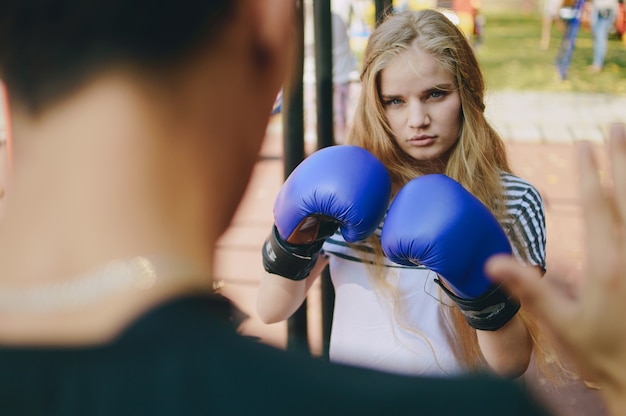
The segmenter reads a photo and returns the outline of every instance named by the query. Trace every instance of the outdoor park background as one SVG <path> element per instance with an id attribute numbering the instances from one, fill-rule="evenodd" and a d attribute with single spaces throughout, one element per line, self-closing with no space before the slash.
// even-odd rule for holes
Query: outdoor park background
<path id="1" fill-rule="evenodd" d="M 605 69 L 594 75 L 588 70 L 592 55 L 592 42 L 589 28 L 584 26 L 580 29 L 566 80 L 561 79 L 554 65 L 562 35 L 558 27 L 553 27 L 550 46 L 546 51 L 540 48 L 542 1 L 538 0 L 482 0 L 480 12 L 485 20 L 482 42 L 476 46 L 476 53 L 485 75 L 487 86 L 487 116 L 506 141 L 513 167 L 516 173 L 532 182 L 540 191 L 544 199 L 548 236 L 547 258 L 548 270 L 547 278 L 561 278 L 575 285 L 585 277 L 582 273 L 585 247 L 580 208 L 578 200 L 574 145 L 577 140 L 591 140 L 597 149 L 602 172 L 606 171 L 605 154 L 606 126 L 611 121 L 626 121 L 626 44 L 617 36 L 610 37 Z M 286 344 L 287 332 L 286 323 L 267 325 L 260 322 L 254 310 L 259 277 L 264 273 L 261 260 L 261 247 L 273 223 L 272 210 L 274 199 L 284 179 L 281 113 L 271 117 L 264 145 L 246 194 L 230 227 L 220 241 L 216 259 L 215 277 L 223 293 L 234 301 L 250 317 L 241 327 L 242 333 L 283 349 Z M 544 380 L 529 375 L 528 383 L 559 415 L 605 415 L 597 391 L 586 388 L 580 381 L 556 390 L 549 387 Z M 320 304 L 320 283 L 312 288 L 307 303 L 308 314 L 309 344 L 313 355 L 319 355 L 322 348 Z M 315 105 L 310 82 L 305 87 L 305 139 L 309 152 L 315 148 Z M 0 216 L 2 212 L 2 195 L 8 184 L 7 143 L 6 118 L 0 119 Z M 350 32 L 355 54 L 359 55 L 367 37 L 355 26 Z M 307 50 L 311 50 L 311 0 L 305 0 Z M 352 100 L 358 94 L 360 86 L 356 80 L 351 86 Z M 372 4 L 373 0 L 353 0 L 355 4 Z M 339 4 L 342 0 L 333 0 L 332 6 Z"/>

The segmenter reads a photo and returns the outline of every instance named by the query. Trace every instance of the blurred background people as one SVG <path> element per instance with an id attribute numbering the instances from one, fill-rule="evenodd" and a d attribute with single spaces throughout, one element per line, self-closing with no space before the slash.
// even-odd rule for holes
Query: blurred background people
<path id="1" fill-rule="evenodd" d="M 344 136 L 348 127 L 350 95 L 350 85 L 352 81 L 358 81 L 357 63 L 355 54 L 351 50 L 350 40 L 346 23 L 338 13 L 333 12 L 331 15 L 333 51 L 332 50 L 333 68 L 333 96 L 334 126 L 335 142 L 340 144 L 344 142 Z"/>
<path id="2" fill-rule="evenodd" d="M 553 26 L 557 26 L 559 30 L 563 30 L 564 24 L 560 17 L 560 10 L 564 3 L 564 0 L 543 0 L 541 33 L 540 46 L 542 50 L 546 50 L 549 48 Z"/>
<path id="3" fill-rule="evenodd" d="M 590 67 L 590 71 L 594 73 L 600 72 L 603 68 L 608 47 L 608 41 L 609 35 L 614 25 L 618 12 L 618 0 L 592 0 L 592 4 L 590 18 L 590 23 L 593 36 L 593 61 Z"/>

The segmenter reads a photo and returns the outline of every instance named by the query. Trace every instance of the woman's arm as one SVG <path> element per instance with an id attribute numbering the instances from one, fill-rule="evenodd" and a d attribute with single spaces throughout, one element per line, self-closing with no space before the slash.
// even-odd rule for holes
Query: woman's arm
<path id="1" fill-rule="evenodd" d="M 262 321 L 267 324 L 275 323 L 288 319 L 300 306 L 306 297 L 309 290 L 317 278 L 328 264 L 328 257 L 324 255 L 320 255 L 309 276 L 302 280 L 297 281 L 285 278 L 279 275 L 266 273 L 262 276 L 257 298 L 257 311 Z"/>
<path id="2" fill-rule="evenodd" d="M 523 256 L 542 276 L 545 272 L 545 257 L 546 235 L 545 218 L 542 198 L 539 192 L 534 186 L 523 179 L 507 175 L 503 184 L 508 196 L 510 188 L 526 188 L 525 192 L 515 199 L 510 199 L 507 207 L 511 216 L 515 221 L 512 229 L 508 229 L 508 236 L 526 244 L 517 246 L 518 251 L 523 251 Z M 516 377 L 522 375 L 526 370 L 529 364 L 533 348 L 533 342 L 530 332 L 518 312 L 512 319 L 496 331 L 485 331 L 477 330 L 478 343 L 487 362 L 496 373 L 508 377 Z"/>
<path id="3" fill-rule="evenodd" d="M 477 330 L 478 343 L 485 359 L 494 372 L 505 377 L 515 378 L 521 376 L 527 369 L 530 362 L 533 346 L 533 341 L 530 332 L 519 313 L 501 328 L 495 331 L 483 331 Z M 542 277 L 546 271 L 540 266 L 533 266 Z"/>
<path id="4" fill-rule="evenodd" d="M 533 342 L 529 332 L 519 313 L 502 327 L 495 331 L 485 331 L 477 330 L 478 343 L 484 357 L 488 364 L 494 372 L 503 377 L 514 378 L 521 376 L 527 369 L 530 362 L 533 346 Z"/>

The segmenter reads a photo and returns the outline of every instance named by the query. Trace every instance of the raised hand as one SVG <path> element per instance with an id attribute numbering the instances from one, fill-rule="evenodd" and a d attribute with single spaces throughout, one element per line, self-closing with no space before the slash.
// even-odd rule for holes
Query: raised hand
<path id="1" fill-rule="evenodd" d="M 542 279 L 536 269 L 524 267 L 508 256 L 495 257 L 488 262 L 487 271 L 495 281 L 500 282 L 521 301 L 522 305 L 538 317 L 569 352 L 583 373 L 601 387 L 611 414 L 618 415 L 626 414 L 626 191 L 626 132 L 623 124 L 612 124 L 610 128 L 609 150 L 612 184 L 610 188 L 604 188 L 599 178 L 597 163 L 593 156 L 589 143 L 580 143 L 578 147 L 580 178 L 580 193 L 586 230 L 586 271 L 579 287 L 572 293 L 546 279 Z"/>

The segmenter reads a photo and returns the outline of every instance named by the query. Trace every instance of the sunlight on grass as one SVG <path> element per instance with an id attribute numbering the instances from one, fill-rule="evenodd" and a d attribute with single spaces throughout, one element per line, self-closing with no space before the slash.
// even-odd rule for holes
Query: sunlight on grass
<path id="1" fill-rule="evenodd" d="M 544 51 L 539 48 L 541 25 L 541 15 L 517 15 L 487 15 L 483 45 L 476 48 L 477 55 L 485 75 L 488 89 L 495 90 L 569 91 L 576 92 L 605 93 L 626 94 L 626 45 L 616 37 L 610 38 L 604 71 L 598 74 L 592 74 L 588 69 L 592 59 L 593 49 L 591 34 L 587 28 L 580 27 L 566 80 L 561 80 L 555 64 L 563 33 L 557 28 L 553 28 L 550 48 Z"/>

